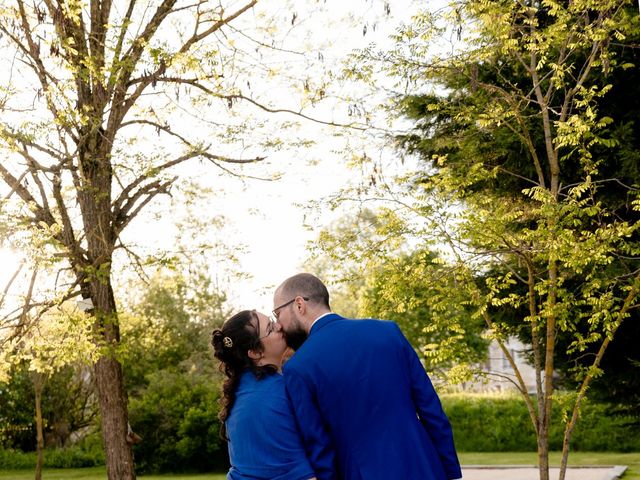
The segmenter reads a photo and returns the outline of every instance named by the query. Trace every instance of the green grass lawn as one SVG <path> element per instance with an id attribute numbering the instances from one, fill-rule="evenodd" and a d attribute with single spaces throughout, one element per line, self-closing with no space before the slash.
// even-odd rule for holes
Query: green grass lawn
<path id="1" fill-rule="evenodd" d="M 104 467 L 92 467 L 94 468 L 70 469 L 45 469 L 42 476 L 43 480 L 106 480 L 106 471 Z M 195 474 L 191 475 L 183 474 L 167 474 L 163 475 L 139 475 L 138 479 L 151 480 L 226 480 L 226 474 Z M 0 471 L 0 480 L 33 480 L 34 476 L 33 470 L 13 470 L 9 471 Z"/>
<path id="2" fill-rule="evenodd" d="M 570 455 L 569 465 L 625 465 L 629 467 L 622 480 L 640 480 L 640 453 L 625 453 L 575 452 Z M 520 464 L 531 465 L 536 464 L 536 454 L 531 452 L 482 453 L 463 452 L 459 454 L 460 460 L 463 465 L 516 465 Z M 46 469 L 43 474 L 43 480 L 104 480 L 106 476 L 104 467 L 80 469 Z M 227 477 L 223 474 L 206 474 L 184 475 L 168 474 L 166 475 L 144 475 L 137 477 L 146 480 L 223 480 Z M 30 480 L 34 478 L 32 470 L 0 471 L 0 480 Z M 555 466 L 559 465 L 560 453 L 551 452 L 551 464 Z"/>

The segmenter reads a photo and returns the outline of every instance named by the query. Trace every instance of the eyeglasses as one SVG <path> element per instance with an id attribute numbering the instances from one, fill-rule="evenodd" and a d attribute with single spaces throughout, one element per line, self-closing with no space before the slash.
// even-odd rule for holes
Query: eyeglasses
<path id="1" fill-rule="evenodd" d="M 268 316 L 268 323 L 266 329 L 266 334 L 261 336 L 260 335 L 260 320 L 256 310 L 252 310 L 251 313 L 254 318 L 255 318 L 256 324 L 255 323 L 256 332 L 258 335 L 258 340 L 261 340 L 267 337 L 272 333 L 273 333 L 276 327 L 276 321 Z"/>
<path id="2" fill-rule="evenodd" d="M 272 313 L 276 320 L 278 320 L 279 316 L 279 310 L 291 304 L 299 297 L 297 295 L 295 298 L 277 307 L 272 310 Z M 301 297 L 304 301 L 309 301 L 309 297 Z"/>
<path id="3" fill-rule="evenodd" d="M 259 336 L 259 340 L 261 340 L 267 337 L 272 333 L 274 332 L 276 323 L 274 319 L 268 318 L 268 323 L 266 329 L 266 334 L 262 336 Z"/>

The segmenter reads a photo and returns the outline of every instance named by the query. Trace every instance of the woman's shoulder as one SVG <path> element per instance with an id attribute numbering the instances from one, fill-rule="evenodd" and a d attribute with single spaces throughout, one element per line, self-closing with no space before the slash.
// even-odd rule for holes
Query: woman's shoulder
<path id="1" fill-rule="evenodd" d="M 281 386 L 284 388 L 284 383 L 282 375 L 278 372 L 264 371 L 259 373 L 247 370 L 242 375 L 241 384 L 254 387 L 253 388 L 261 389 L 278 388 Z"/>
<path id="2" fill-rule="evenodd" d="M 257 378 L 251 371 L 243 376 L 237 392 L 237 401 L 239 401 L 244 405 L 252 404 L 256 402 L 260 404 L 261 408 L 268 410 L 272 409 L 277 410 L 288 408 L 287 399 L 284 381 L 282 375 L 278 373 L 274 373 Z"/>
<path id="3" fill-rule="evenodd" d="M 274 372 L 272 373 L 268 373 L 257 379 L 257 383 L 262 383 L 265 387 L 270 388 L 280 388 L 284 389 L 284 381 L 281 373 Z"/>

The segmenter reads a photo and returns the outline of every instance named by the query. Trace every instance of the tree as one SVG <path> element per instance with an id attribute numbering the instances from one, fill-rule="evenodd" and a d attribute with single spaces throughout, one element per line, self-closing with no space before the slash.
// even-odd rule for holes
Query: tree
<path id="1" fill-rule="evenodd" d="M 158 271 L 146 285 L 133 286 L 129 292 L 143 292 L 132 299 L 128 314 L 123 316 L 124 373 L 131 400 L 131 425 L 134 431 L 142 437 L 142 442 L 134 447 L 139 469 L 145 472 L 209 471 L 227 467 L 226 448 L 219 436 L 218 401 L 221 379 L 211 352 L 209 340 L 213 328 L 220 325 L 229 315 L 224 296 L 212 284 L 206 272 L 195 265 L 188 273 Z"/>
<path id="2" fill-rule="evenodd" d="M 606 145 L 594 144 L 591 148 L 593 156 L 601 159 L 598 176 L 609 181 L 599 181 L 597 196 L 614 218 L 623 219 L 634 225 L 640 217 L 630 206 L 627 187 L 640 185 L 638 168 L 640 139 L 637 123 L 640 107 L 636 94 L 638 87 L 638 69 L 629 66 L 637 64 L 639 53 L 637 32 L 628 32 L 625 38 L 612 44 L 610 48 L 617 64 L 624 68 L 611 68 L 605 71 L 593 70 L 589 85 L 612 85 L 605 97 L 593 99 L 600 117 L 613 119 L 602 131 L 609 139 Z M 591 381 L 590 391 L 600 399 L 625 404 L 622 408 L 625 412 L 637 411 L 635 398 L 640 394 L 640 389 L 635 381 L 638 355 L 628 340 L 637 336 L 637 312 L 631 309 L 629 319 L 623 324 L 602 358 L 601 367 L 604 375 Z M 427 158 L 436 153 L 457 154 L 455 149 L 447 149 L 446 136 L 450 135 L 458 141 L 461 137 L 457 132 L 464 130 L 468 133 L 473 129 L 463 118 L 453 116 L 456 110 L 449 108 L 438 110 L 437 115 L 429 108 L 439 100 L 431 95 L 410 95 L 402 100 L 402 110 L 408 117 L 417 122 L 415 134 L 403 138 L 404 147 Z M 492 127 L 490 136 L 479 129 L 473 131 L 478 141 L 463 153 L 473 156 L 473 149 L 481 149 L 488 162 L 505 172 L 520 172 L 521 176 L 503 175 L 483 187 L 501 190 L 503 194 L 517 197 L 522 190 L 529 187 L 528 178 L 535 176 L 535 167 L 526 154 L 524 143 L 513 133 L 510 124 Z M 574 370 L 589 366 L 598 349 L 598 345 L 587 346 L 583 352 L 570 349 L 575 334 L 558 331 L 554 363 L 557 370 L 563 374 L 565 385 L 575 385 Z M 498 78 L 492 65 L 475 64 L 475 77 L 478 81 L 512 85 L 527 84 L 527 72 L 505 59 L 500 67 Z M 490 109 L 491 97 L 481 100 L 482 93 L 472 88 L 470 76 L 451 74 L 442 82 L 455 91 L 458 104 L 476 102 L 476 108 Z M 535 114 L 535 109 L 529 108 L 523 120 L 537 150 L 543 153 L 544 135 L 542 126 Z M 520 310 L 514 317 L 511 307 L 506 308 L 503 318 L 525 343 L 531 344 L 531 331 L 527 328 L 513 328 L 521 318 L 527 315 Z M 570 184 L 581 176 L 582 165 L 566 157 L 561 174 L 563 183 Z M 608 268 L 618 268 L 618 275 L 623 275 L 638 268 L 637 261 L 628 257 L 624 262 L 619 259 Z M 564 280 L 567 290 L 578 289 L 583 281 L 583 276 L 579 274 Z M 583 336 L 589 336 L 589 327 L 580 323 L 576 315 L 575 324 Z M 527 287 L 519 282 L 511 287 L 521 293 Z M 495 275 L 499 270 L 506 274 L 504 266 L 493 265 Z M 500 307 L 493 307 L 494 313 L 499 314 Z M 508 265 L 510 269 L 518 269 L 517 265 Z M 486 152 L 494 152 L 490 159 Z M 605 217 L 600 222 L 609 222 Z"/>
<path id="3" fill-rule="evenodd" d="M 321 231 L 314 245 L 316 251 L 313 266 L 320 265 L 319 274 L 334 281 L 338 291 L 337 309 L 332 295 L 332 308 L 339 312 L 353 310 L 351 316 L 383 318 L 396 321 L 412 344 L 419 352 L 430 372 L 435 371 L 455 382 L 467 377 L 466 369 L 454 368 L 458 365 L 479 362 L 485 357 L 487 343 L 481 338 L 482 324 L 473 318 L 464 306 L 462 297 L 454 295 L 456 278 L 439 275 L 441 261 L 433 250 L 410 245 L 406 240 L 408 232 L 406 226 L 393 210 L 387 207 L 378 210 L 362 209 L 356 214 L 347 214 Z M 436 277 L 439 281 L 425 281 Z"/>
<path id="4" fill-rule="evenodd" d="M 107 0 L 16 2 L 2 3 L 0 25 L 4 50 L 2 70 L 11 74 L 3 89 L 3 118 L 0 124 L 0 137 L 6 158 L 0 165 L 0 176 L 9 191 L 3 202 L 3 214 L 13 219 L 13 226 L 39 240 L 43 256 L 58 259 L 60 271 L 67 271 L 71 286 L 58 295 L 65 300 L 80 295 L 89 302 L 95 340 L 103 353 L 93 366 L 101 412 L 108 477 L 117 480 L 135 478 L 131 448 L 127 441 L 127 399 L 117 353 L 120 341 L 119 319 L 112 284 L 114 252 L 127 246 L 121 237 L 126 228 L 155 197 L 168 192 L 177 177 L 170 170 L 196 157 L 222 168 L 260 161 L 260 155 L 236 158 L 222 145 L 212 146 L 176 126 L 161 113 L 173 109 L 171 101 L 179 98 L 181 89 L 191 88 L 231 105 L 243 97 L 232 82 L 239 79 L 229 71 L 238 52 L 229 25 L 254 7 L 258 0 L 228 5 L 197 2 L 183 6 L 175 0 L 164 0 L 152 6 L 132 1 L 119 5 Z M 165 136 L 180 147 L 152 148 L 149 140 L 129 134 L 135 128 Z M 241 127 L 230 124 L 228 132 L 237 131 Z M 20 84 L 11 81 L 19 75 Z"/>
<path id="5" fill-rule="evenodd" d="M 134 394 L 145 389 L 149 383 L 148 376 L 153 373 L 168 368 L 178 367 L 186 363 L 188 371 L 195 364 L 212 364 L 209 339 L 212 329 L 220 325 L 230 315 L 225 296 L 211 285 L 211 280 L 204 271 L 193 270 L 188 273 L 158 271 L 146 285 L 131 286 L 130 292 L 141 292 L 138 298 L 132 299 L 123 322 L 123 353 L 125 368 L 125 380 L 128 387 Z"/>
<path id="6" fill-rule="evenodd" d="M 469 371 L 459 365 L 479 364 L 486 358 L 488 343 L 482 336 L 483 326 L 465 306 L 464 297 L 456 294 L 456 279 L 444 275 L 446 271 L 441 268 L 441 260 L 430 250 L 417 249 L 409 253 L 399 253 L 393 257 L 384 259 L 376 266 L 372 265 L 366 277 L 367 286 L 360 301 L 361 315 L 393 319 L 402 327 L 404 333 L 423 356 L 427 370 L 438 372 L 451 383 L 457 383 L 467 378 Z"/>
<path id="7" fill-rule="evenodd" d="M 45 385 L 50 377 L 64 369 L 74 365 L 90 364 L 97 355 L 95 347 L 87 333 L 91 327 L 85 315 L 77 311 L 62 308 L 56 311 L 51 311 L 41 319 L 37 329 L 32 329 L 19 340 L 19 344 L 11 345 L 12 360 L 17 368 L 26 368 L 29 372 L 34 395 L 34 403 L 36 430 L 37 458 L 35 474 L 36 480 L 41 480 L 42 474 L 44 447 L 44 427 L 42 402 Z"/>
<path id="8" fill-rule="evenodd" d="M 30 377 L 24 365 L 14 365 L 10 370 L 10 375 L 6 380 L 11 380 L 10 384 L 4 380 L 0 383 L 0 429 L 0 446 L 5 449 L 33 450 L 33 440 L 35 436 L 34 413 L 34 392 Z"/>
<path id="9" fill-rule="evenodd" d="M 421 13 L 397 35 L 397 47 L 389 52 L 364 51 L 357 59 L 371 61 L 414 89 L 414 95 L 398 95 L 397 110 L 415 121 L 413 131 L 399 137 L 399 145 L 423 159 L 420 167 L 400 180 L 407 203 L 406 211 L 415 218 L 409 232 L 429 245 L 447 246 L 443 271 L 456 281 L 456 295 L 463 295 L 474 316 L 484 319 L 489 334 L 498 341 L 511 364 L 537 436 L 540 478 L 548 480 L 548 437 L 554 389 L 553 377 L 558 339 L 570 337 L 569 351 L 578 354 L 593 348 L 588 364 L 577 370 L 576 399 L 566 424 L 560 478 L 564 478 L 572 432 L 591 381 L 601 373 L 601 361 L 613 337 L 637 303 L 640 284 L 638 261 L 637 187 L 622 182 L 622 172 L 613 166 L 620 133 L 626 128 L 622 119 L 602 114 L 607 96 L 614 88 L 611 73 L 633 67 L 621 56 L 621 45 L 631 35 L 637 35 L 638 17 L 630 2 L 588 1 L 500 2 L 484 0 L 452 2 L 446 11 Z M 503 340 L 523 327 L 530 331 L 533 362 L 538 373 L 536 398 L 531 398 Z M 444 53 L 432 47 L 444 37 L 460 40 Z M 515 329 L 497 320 L 497 312 L 510 312 Z M 608 184 L 617 184 L 616 203 L 609 196 Z M 620 209 L 635 213 L 619 216 Z"/>
<path id="10" fill-rule="evenodd" d="M 189 270 L 183 273 L 167 271 L 157 272 L 146 282 L 132 280 L 119 305 L 122 337 L 118 358 L 123 364 L 123 372 L 130 403 L 130 421 L 133 431 L 142 437 L 143 442 L 134 445 L 137 468 L 142 472 L 164 470 L 176 472 L 186 470 L 209 471 L 226 466 L 226 452 L 217 432 L 218 418 L 219 373 L 211 354 L 209 341 L 211 330 L 228 316 L 224 297 L 212 283 L 203 267 L 195 265 L 193 257 Z M 37 449 L 68 446 L 69 436 L 92 435 L 99 430 L 95 401 L 95 388 L 88 374 L 89 360 L 80 354 L 96 353 L 86 334 L 89 330 L 88 318 L 74 314 L 52 320 L 50 311 L 32 332 L 20 340 L 21 348 L 12 350 L 14 365 L 7 383 L 0 384 L 0 402 L 2 406 L 0 418 L 0 443 L 5 448 L 16 448 L 26 451 Z M 34 404 L 41 412 L 34 427 Z"/>

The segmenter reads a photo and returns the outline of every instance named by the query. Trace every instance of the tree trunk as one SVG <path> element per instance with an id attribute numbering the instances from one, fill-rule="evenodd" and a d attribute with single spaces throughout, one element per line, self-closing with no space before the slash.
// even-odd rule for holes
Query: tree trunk
<path id="1" fill-rule="evenodd" d="M 81 130 L 82 135 L 78 144 L 79 177 L 83 187 L 78 189 L 78 198 L 86 237 L 88 266 L 77 265 L 76 273 L 85 298 L 89 297 L 93 303 L 94 329 L 97 341 L 103 353 L 94 366 L 94 372 L 98 393 L 108 480 L 136 480 L 131 444 L 127 442 L 128 413 L 126 392 L 124 388 L 122 367 L 117 358 L 117 353 L 120 342 L 119 321 L 113 292 L 111 274 L 112 258 L 116 238 L 111 204 L 113 172 L 110 160 L 111 143 L 105 140 L 107 136 L 101 126 L 101 118 L 93 107 L 88 110 L 94 113 L 91 117 L 93 121 Z M 90 105 L 91 98 L 86 98 L 83 104 Z"/>
<path id="2" fill-rule="evenodd" d="M 127 430 L 128 420 L 127 397 L 124 387 L 122 367 L 116 357 L 116 349 L 119 344 L 119 324 L 110 279 L 93 281 L 91 285 L 92 297 L 95 307 L 96 329 L 100 334 L 101 340 L 105 341 L 104 355 L 94 364 L 94 371 L 98 392 L 102 423 L 102 429 L 107 468 L 107 475 L 109 480 L 132 480 L 136 479 L 131 445 L 127 441 Z"/>
<path id="3" fill-rule="evenodd" d="M 542 428 L 538 436 L 538 458 L 539 476 L 540 480 L 549 480 L 549 461 L 548 438 L 548 430 L 546 427 L 543 433 Z"/>
<path id="4" fill-rule="evenodd" d="M 44 443 L 42 413 L 41 406 L 42 392 L 45 379 L 44 374 L 38 373 L 36 372 L 33 376 L 35 399 L 35 413 L 36 421 L 37 443 L 37 459 L 35 473 L 35 480 L 41 480 L 42 476 Z"/>
<path id="5" fill-rule="evenodd" d="M 127 430 L 127 409 L 126 396 L 123 388 L 121 364 L 110 354 L 100 358 L 94 367 L 95 376 L 98 389 L 101 412 L 103 437 L 107 468 L 107 476 L 109 480 L 132 480 L 136 479 L 131 446 L 126 442 Z"/>

